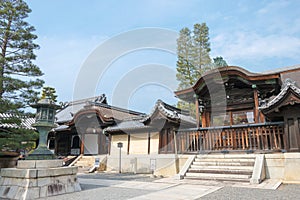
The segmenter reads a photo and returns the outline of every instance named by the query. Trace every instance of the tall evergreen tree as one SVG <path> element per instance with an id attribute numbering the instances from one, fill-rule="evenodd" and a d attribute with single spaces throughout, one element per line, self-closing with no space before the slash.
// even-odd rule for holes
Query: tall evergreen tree
<path id="1" fill-rule="evenodd" d="M 177 54 L 178 58 L 177 63 L 177 80 L 179 81 L 179 85 L 178 89 L 183 89 L 192 86 L 201 76 L 204 72 L 212 68 L 211 58 L 209 54 L 211 50 L 210 48 L 209 35 L 209 30 L 205 23 L 200 24 L 195 24 L 194 28 L 192 33 L 188 28 L 184 28 L 180 30 L 179 37 L 177 40 Z"/>
<path id="2" fill-rule="evenodd" d="M 188 28 L 184 28 L 180 31 L 179 36 L 177 40 L 177 53 L 178 57 L 177 64 L 177 79 L 180 83 L 179 84 L 179 89 L 183 89 L 193 84 L 195 80 L 194 81 L 194 76 L 193 74 L 195 73 L 196 69 L 194 65 L 192 65 L 192 41 L 191 32 Z"/>
<path id="3" fill-rule="evenodd" d="M 33 42 L 38 37 L 33 33 L 36 29 L 24 20 L 26 19 L 31 10 L 23 0 L 0 0 L 0 39 L 1 43 L 0 62 L 0 101 L 1 105 L 0 112 L 7 112 L 16 109 L 24 108 L 24 106 L 37 100 L 38 93 L 37 89 L 41 88 L 44 82 L 39 77 L 43 75 L 40 69 L 32 62 L 37 58 L 33 51 L 39 48 L 39 46 Z"/>
<path id="4" fill-rule="evenodd" d="M 193 34 L 193 64 L 197 69 L 197 70 L 194 74 L 194 79 L 197 80 L 199 79 L 203 72 L 207 71 L 207 70 L 211 69 L 211 59 L 209 54 L 211 50 L 210 48 L 209 35 L 209 29 L 206 24 L 207 23 L 198 24 L 198 23 L 194 25 Z"/>

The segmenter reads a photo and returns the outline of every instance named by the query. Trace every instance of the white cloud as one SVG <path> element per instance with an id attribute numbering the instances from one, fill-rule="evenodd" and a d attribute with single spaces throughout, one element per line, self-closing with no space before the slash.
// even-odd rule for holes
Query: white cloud
<path id="1" fill-rule="evenodd" d="M 297 59 L 300 59 L 299 53 L 300 49 L 300 38 L 298 37 L 286 35 L 278 35 L 274 34 L 270 35 L 262 35 L 252 32 L 236 32 L 234 33 L 222 33 L 217 35 L 216 37 L 212 38 L 212 49 L 215 50 L 214 54 L 219 55 L 230 58 L 232 60 L 238 60 L 245 59 L 243 60 L 254 59 L 264 59 L 277 57 Z"/>
<path id="2" fill-rule="evenodd" d="M 262 15 L 270 13 L 273 13 L 283 9 L 285 7 L 289 5 L 289 2 L 285 0 L 282 0 L 278 1 L 268 1 L 268 5 L 267 3 L 266 6 L 258 10 L 257 13 L 258 15 Z"/>

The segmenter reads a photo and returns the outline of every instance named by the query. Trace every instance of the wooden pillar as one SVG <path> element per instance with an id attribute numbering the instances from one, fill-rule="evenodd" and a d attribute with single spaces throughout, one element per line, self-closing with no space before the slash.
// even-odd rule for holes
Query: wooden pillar
<path id="1" fill-rule="evenodd" d="M 231 111 L 229 111 L 230 123 L 231 127 L 232 126 L 234 122 L 233 119 L 233 112 Z"/>
<path id="2" fill-rule="evenodd" d="M 127 148 L 127 155 L 129 155 L 130 149 L 130 134 L 128 134 L 128 136 L 127 143 L 128 141 Z"/>
<path id="3" fill-rule="evenodd" d="M 150 142 L 151 138 L 151 133 L 152 132 L 148 131 L 148 151 L 147 149 L 149 155 L 150 153 L 151 148 L 150 150 L 151 146 L 150 148 L 151 140 Z"/>
<path id="4" fill-rule="evenodd" d="M 257 85 L 252 85 L 253 90 L 254 94 L 254 119 L 255 123 L 258 123 L 259 121 L 259 112 L 258 108 L 259 106 L 258 96 L 258 92 L 256 86 Z"/>
<path id="5" fill-rule="evenodd" d="M 206 111 L 205 114 L 206 127 L 209 127 L 211 124 L 210 116 L 210 112 Z"/>
<path id="6" fill-rule="evenodd" d="M 84 154 L 84 135 L 85 134 L 81 133 L 81 139 L 80 152 L 82 154 Z"/>
<path id="7" fill-rule="evenodd" d="M 177 143 L 176 130 L 174 128 L 172 129 L 174 136 L 173 134 L 174 148 L 174 153 L 177 154 L 177 150 L 178 152 L 177 147 Z"/>
<path id="8" fill-rule="evenodd" d="M 207 118 L 206 114 L 207 116 L 206 111 L 203 111 L 201 114 L 202 127 L 204 128 L 207 127 L 206 116 Z"/>
<path id="9" fill-rule="evenodd" d="M 201 127 L 200 126 L 200 122 L 199 115 L 200 117 L 199 112 L 199 103 L 197 95 L 196 96 L 195 100 L 196 114 L 196 118 L 197 128 Z"/>

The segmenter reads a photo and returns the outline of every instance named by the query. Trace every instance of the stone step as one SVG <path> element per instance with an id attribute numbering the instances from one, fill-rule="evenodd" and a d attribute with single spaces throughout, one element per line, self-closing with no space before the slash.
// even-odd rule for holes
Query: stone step
<path id="1" fill-rule="evenodd" d="M 252 175 L 252 171 L 250 170 L 231 169 L 221 169 L 223 170 L 215 169 L 210 169 L 204 168 L 206 169 L 190 169 L 189 168 L 188 173 L 202 173 L 219 174 L 229 174 L 246 175 Z"/>
<path id="2" fill-rule="evenodd" d="M 218 177 L 213 179 L 209 177 L 195 177 L 189 176 L 191 177 L 185 177 L 185 179 L 198 180 L 215 181 L 219 181 L 234 182 L 248 182 L 251 180 L 249 179 L 244 179 L 234 178 Z"/>
<path id="3" fill-rule="evenodd" d="M 83 161 L 79 161 L 75 163 L 75 166 L 91 166 L 94 164 L 89 162 Z"/>
<path id="4" fill-rule="evenodd" d="M 253 166 L 214 166 L 216 165 L 209 166 L 193 165 L 191 165 L 190 168 L 191 169 L 199 170 L 204 169 L 208 169 L 223 170 L 231 170 L 229 169 L 236 170 L 246 170 L 253 171 Z"/>
<path id="5" fill-rule="evenodd" d="M 209 161 L 205 161 L 201 160 L 203 161 L 195 161 L 194 160 L 193 165 L 202 166 L 254 166 L 255 161 L 251 162 L 223 162 Z"/>
<path id="6" fill-rule="evenodd" d="M 255 159 L 256 157 L 256 155 L 254 154 L 206 154 L 202 155 L 197 155 L 196 158 L 202 158 L 200 159 L 211 158 L 234 158 L 232 159 L 239 158 L 248 158 Z"/>
<path id="7" fill-rule="evenodd" d="M 197 162 L 254 162 L 255 160 L 256 159 L 244 158 L 207 158 L 203 159 L 197 158 L 194 160 Z"/>
<path id="8" fill-rule="evenodd" d="M 199 173 L 187 172 L 186 174 L 186 178 L 192 177 L 194 178 L 198 178 L 210 180 L 226 179 L 230 180 L 237 179 L 247 179 L 245 180 L 249 181 L 251 177 L 251 175 L 237 174 L 223 174 L 205 173 Z"/>

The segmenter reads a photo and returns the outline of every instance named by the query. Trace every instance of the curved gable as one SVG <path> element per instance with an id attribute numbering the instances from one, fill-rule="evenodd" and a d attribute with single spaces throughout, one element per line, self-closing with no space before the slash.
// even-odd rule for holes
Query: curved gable
<path id="1" fill-rule="evenodd" d="M 296 86 L 295 82 L 288 78 L 284 84 L 283 88 L 280 93 L 264 106 L 260 107 L 260 109 L 263 113 L 268 114 L 274 112 L 279 112 L 280 108 L 290 105 L 300 104 L 300 88 Z"/>

